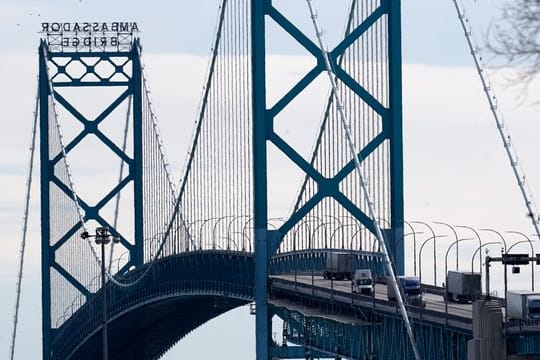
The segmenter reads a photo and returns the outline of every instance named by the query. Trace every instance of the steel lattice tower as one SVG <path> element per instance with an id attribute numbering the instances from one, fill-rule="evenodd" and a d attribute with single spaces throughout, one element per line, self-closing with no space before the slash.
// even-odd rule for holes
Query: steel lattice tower
<path id="1" fill-rule="evenodd" d="M 74 196 L 69 179 L 69 170 L 64 163 L 64 152 L 67 157 L 80 145 L 82 140 L 93 135 L 121 161 L 125 163 L 128 169 L 122 180 L 107 190 L 105 196 L 94 204 L 89 203 L 82 197 L 77 198 L 85 221 L 93 220 L 101 226 L 108 227 L 113 235 L 120 239 L 121 245 L 128 251 L 129 257 L 120 272 L 143 263 L 143 184 L 142 153 L 143 142 L 142 125 L 143 104 L 140 47 L 138 40 L 130 37 L 129 45 L 119 46 L 115 50 L 65 51 L 60 45 L 52 46 L 50 42 L 42 40 L 39 50 L 39 95 L 41 188 L 42 308 L 43 360 L 50 359 L 57 321 L 50 316 L 59 301 L 55 289 L 59 287 L 78 292 L 87 300 L 92 294 L 82 270 L 65 257 L 70 257 L 82 263 L 96 261 L 89 253 L 89 246 L 80 237 L 82 227 L 73 198 Z M 69 89 L 75 93 L 81 89 L 104 89 L 109 87 L 122 88 L 122 93 L 109 105 L 101 110 L 96 118 L 86 118 L 76 104 L 60 94 L 59 89 Z M 100 213 L 109 202 L 126 189 L 128 185 L 132 186 L 132 199 L 134 232 L 128 236 L 114 228 L 111 220 L 106 218 Z M 130 120 L 132 150 L 130 154 L 100 129 L 115 109 L 126 102 L 132 97 Z M 68 143 L 63 143 L 57 124 L 55 104 L 68 112 L 81 126 L 82 130 Z M 97 68 L 103 63 L 113 70 L 105 75 L 101 74 Z M 84 72 L 74 75 L 71 71 L 73 63 L 83 68 Z M 91 103 L 93 99 L 85 99 Z"/>

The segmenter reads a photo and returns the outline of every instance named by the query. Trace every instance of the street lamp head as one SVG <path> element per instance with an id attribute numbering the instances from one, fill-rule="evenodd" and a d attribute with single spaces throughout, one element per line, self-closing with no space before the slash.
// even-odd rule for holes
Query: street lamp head
<path id="1" fill-rule="evenodd" d="M 111 236 L 107 227 L 97 227 L 95 231 L 95 240 L 96 244 L 108 244 L 111 240 Z M 115 241 L 114 237 L 112 240 Z"/>
<path id="2" fill-rule="evenodd" d="M 109 232 L 107 227 L 97 227 L 95 231 L 96 231 L 96 237 L 107 237 L 109 236 Z"/>
<path id="3" fill-rule="evenodd" d="M 86 239 L 90 237 L 89 233 L 87 232 L 89 231 L 83 231 L 80 236 L 82 239 Z"/>

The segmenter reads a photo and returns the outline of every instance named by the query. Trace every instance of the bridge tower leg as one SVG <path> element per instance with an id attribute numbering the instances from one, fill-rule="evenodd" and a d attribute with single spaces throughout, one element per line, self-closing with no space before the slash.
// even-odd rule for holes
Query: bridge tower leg
<path id="1" fill-rule="evenodd" d="M 255 294 L 256 316 L 256 360 L 265 360 L 269 359 L 269 340 L 271 323 L 269 317 L 267 303 L 268 255 L 267 227 L 268 215 L 267 186 L 267 152 L 266 145 L 268 121 L 266 111 L 266 102 L 265 25 L 265 6 L 266 0 L 251 0 L 251 22 L 252 42 L 251 46 L 252 66 L 253 148 L 254 218 L 255 234 Z"/>
<path id="2" fill-rule="evenodd" d="M 50 360 L 51 352 L 51 303 L 50 258 L 51 254 L 50 245 L 50 228 L 49 224 L 50 212 L 49 196 L 41 196 L 41 238 L 42 242 L 41 249 L 41 273 L 42 295 L 42 360 Z M 47 73 L 47 59 L 44 51 L 41 51 L 44 46 L 42 43 L 39 53 L 39 91 L 40 99 L 39 103 L 40 119 L 40 152 L 41 156 L 40 179 L 50 179 L 49 166 L 43 166 L 48 164 L 49 154 L 49 128 L 48 121 L 42 121 L 48 117 L 49 111 L 49 103 L 48 99 L 50 94 Z M 49 194 L 50 181 L 41 181 L 40 188 L 41 194 Z"/>
<path id="3" fill-rule="evenodd" d="M 396 273 L 399 275 L 403 275 L 405 271 L 404 252 L 404 200 L 403 177 L 403 150 L 402 105 L 402 55 L 401 32 L 401 0 L 393 0 L 388 3 L 389 9 L 388 15 L 389 21 L 389 29 L 388 33 L 389 39 L 389 86 L 391 127 L 390 132 L 390 149 L 391 154 L 390 158 L 391 172 L 391 233 L 388 237 L 389 241 L 389 248 L 393 255 Z"/>

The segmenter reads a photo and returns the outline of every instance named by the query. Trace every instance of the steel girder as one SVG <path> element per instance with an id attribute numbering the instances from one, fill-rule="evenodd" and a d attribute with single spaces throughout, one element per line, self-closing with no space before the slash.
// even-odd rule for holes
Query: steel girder
<path id="1" fill-rule="evenodd" d="M 298 310 L 292 310 L 282 307 L 272 307 L 271 311 L 284 320 L 284 338 L 291 343 L 301 345 L 307 350 L 326 354 L 330 357 L 342 357 L 350 359 L 414 359 L 401 318 L 397 314 L 393 316 L 385 313 L 365 312 L 363 317 L 355 319 L 351 317 L 349 322 L 337 321 L 333 315 L 323 316 L 309 316 Z M 434 326 L 426 323 L 412 322 L 422 358 L 448 360 L 467 359 L 467 341 L 472 335 L 447 328 Z"/>

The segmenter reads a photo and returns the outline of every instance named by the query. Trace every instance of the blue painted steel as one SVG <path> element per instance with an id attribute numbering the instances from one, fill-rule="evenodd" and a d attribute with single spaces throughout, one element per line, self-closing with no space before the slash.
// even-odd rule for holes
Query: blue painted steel
<path id="1" fill-rule="evenodd" d="M 393 150 L 391 155 L 398 157 L 392 163 L 391 175 L 393 184 L 391 198 L 393 236 L 389 240 L 399 239 L 403 232 L 403 219 L 402 158 L 401 143 L 401 61 L 400 42 L 399 2 L 384 0 L 372 14 L 348 34 L 344 40 L 331 52 L 330 61 L 337 77 L 380 115 L 385 125 L 382 133 L 366 146 L 360 153 L 364 159 L 379 146 L 385 139 L 389 139 Z M 398 39 L 393 41 L 393 51 L 389 53 L 392 71 L 392 80 L 390 88 L 395 85 L 396 89 L 390 91 L 393 96 L 391 106 L 387 109 L 343 69 L 337 60 L 342 53 L 384 15 L 393 11 L 397 13 L 392 17 L 396 19 L 391 30 Z M 319 192 L 308 201 L 289 218 L 280 228 L 280 232 L 284 234 L 300 221 L 325 197 L 332 197 L 353 215 L 358 220 L 373 232 L 373 219 L 371 219 L 339 191 L 339 184 L 354 168 L 351 160 L 333 179 L 325 179 L 290 146 L 270 129 L 268 139 L 292 161 L 296 164 L 319 185 Z M 267 14 L 285 31 L 295 39 L 311 53 L 317 59 L 318 65 L 305 76 L 267 113 L 268 117 L 267 122 L 273 123 L 273 118 L 282 110 L 312 82 L 325 69 L 321 64 L 322 54 L 319 48 L 293 24 L 289 21 L 272 5 L 272 1 L 267 2 Z M 397 267 L 399 273 L 403 273 L 403 251 L 398 251 Z M 395 247 L 392 242 L 391 250 Z M 398 108 L 393 108 L 394 103 Z"/>
<path id="2" fill-rule="evenodd" d="M 393 254 L 395 267 L 398 274 L 404 274 L 405 269 L 404 258 L 404 200 L 403 177 L 402 100 L 402 60 L 401 37 L 401 0 L 395 0 L 389 1 L 389 6 L 389 55 L 390 109 L 391 121 L 384 123 L 390 126 L 390 137 L 391 141 L 390 146 L 391 158 L 391 224 L 393 232 L 389 246 Z"/>
<path id="3" fill-rule="evenodd" d="M 513 349 L 511 349 L 511 353 L 523 355 L 536 354 L 536 355 L 540 354 L 540 334 L 527 334 L 521 333 L 514 336 L 510 336 L 508 340 L 508 344 L 512 344 Z"/>
<path id="4" fill-rule="evenodd" d="M 352 359 L 415 359 L 402 321 L 396 307 L 381 299 L 374 299 L 370 296 L 354 295 L 349 301 L 343 291 L 319 290 L 315 293 L 306 287 L 308 296 L 299 288 L 307 285 L 293 286 L 291 281 L 290 290 L 278 290 L 272 284 L 271 291 L 274 299 L 288 299 L 311 309 L 311 311 L 299 311 L 278 305 L 272 306 L 270 310 L 285 321 L 284 336 L 288 341 L 338 357 L 339 356 Z M 431 359 L 436 356 L 442 359 L 463 360 L 467 358 L 467 341 L 472 338 L 471 330 L 472 324 L 470 319 L 461 319 L 461 327 L 448 326 L 444 321 L 435 321 L 440 313 L 420 308 L 414 308 L 413 327 L 422 358 Z M 337 296 L 342 296 L 343 300 L 337 300 Z M 335 297 L 327 297 L 331 293 Z M 344 321 L 339 319 L 349 319 Z"/>
<path id="5" fill-rule="evenodd" d="M 133 128 L 134 132 L 133 147 L 134 156 L 133 161 L 134 204 L 134 220 L 135 252 L 133 260 L 137 267 L 144 263 L 143 230 L 144 223 L 143 218 L 143 172 L 142 168 L 143 164 L 143 157 L 142 153 L 143 149 L 142 122 L 142 102 L 142 75 L 140 55 L 140 46 L 138 38 L 134 44 L 131 53 L 131 57 L 133 64 L 133 72 L 131 84 L 133 97 Z"/>
<path id="6" fill-rule="evenodd" d="M 339 173 L 340 179 L 326 179 L 291 146 L 274 132 L 273 126 L 274 118 L 316 78 L 325 69 L 322 65 L 322 51 L 308 37 L 273 6 L 272 0 L 251 0 L 253 118 L 254 176 L 254 205 L 256 276 L 257 338 L 257 359 L 268 359 L 268 317 L 266 309 L 266 295 L 263 290 L 266 286 L 267 269 L 269 257 L 273 256 L 280 242 L 267 246 L 267 178 L 266 151 L 267 141 L 271 142 L 285 155 L 318 184 L 320 190 L 289 218 L 279 229 L 282 236 L 301 220 L 320 202 L 326 197 L 332 197 L 369 229 L 373 232 L 374 226 L 373 221 L 351 201 L 339 191 L 340 182 L 346 175 L 343 171 Z M 398 273 L 404 273 L 403 251 L 396 248 L 397 240 L 403 237 L 403 180 L 401 114 L 401 85 L 400 2 L 383 0 L 376 11 L 348 34 L 344 40 L 331 52 L 330 61 L 337 77 L 380 115 L 385 125 L 382 137 L 378 138 L 371 143 L 369 150 L 361 149 L 362 155 L 367 156 L 366 151 L 372 151 L 386 138 L 391 142 L 391 207 L 392 227 L 388 241 L 394 255 Z M 345 71 L 340 66 L 337 60 L 342 53 L 385 14 L 389 15 L 391 25 L 389 30 L 390 36 L 390 108 L 387 109 Z M 265 94 L 265 36 L 266 30 L 265 15 L 270 18 L 317 59 L 317 65 L 295 85 L 270 109 L 266 109 Z M 348 166 L 348 172 L 353 170 L 353 166 Z M 399 248 L 403 249 L 403 241 Z M 271 252 L 267 253 L 269 247 Z"/>
<path id="7" fill-rule="evenodd" d="M 251 0 L 251 39 L 252 73 L 253 163 L 254 238 L 255 242 L 255 289 L 256 323 L 256 360 L 265 360 L 269 359 L 269 340 L 271 323 L 268 316 L 267 303 L 268 254 L 267 233 L 268 212 L 267 189 L 267 156 L 266 147 L 268 120 L 266 113 L 266 90 L 265 37 L 265 16 L 266 0 Z"/>
<path id="8" fill-rule="evenodd" d="M 50 229 L 49 225 L 50 213 L 49 189 L 50 183 L 48 180 L 51 176 L 50 172 L 49 155 L 49 122 L 42 119 L 48 119 L 49 109 L 49 82 L 47 72 L 47 60 L 46 53 L 47 51 L 45 43 L 42 41 L 39 48 L 39 88 L 40 120 L 40 178 L 42 179 L 40 183 L 41 201 L 41 272 L 42 294 L 42 358 L 45 360 L 50 359 L 52 334 L 51 325 L 51 293 L 50 270 L 51 263 L 50 238 Z"/>
<path id="9" fill-rule="evenodd" d="M 402 326 L 402 320 L 396 317 L 373 314 L 367 318 L 357 320 L 350 323 L 344 323 L 328 318 L 313 316 L 307 316 L 300 312 L 283 309 L 273 309 L 285 320 L 287 332 L 285 336 L 291 343 L 300 344 L 333 357 L 338 356 L 350 359 L 415 359 Z M 443 328 L 437 328 L 421 323 L 414 323 L 415 334 L 419 341 L 419 347 L 424 359 L 432 359 L 436 356 L 442 359 L 455 360 L 467 358 L 466 351 L 466 342 L 470 339 L 470 335 Z"/>

